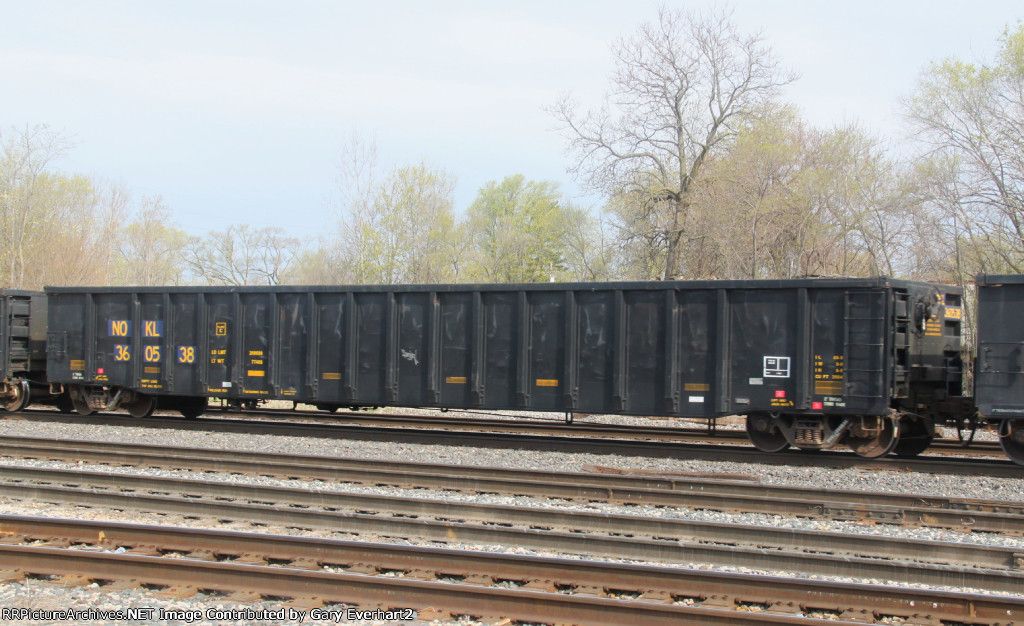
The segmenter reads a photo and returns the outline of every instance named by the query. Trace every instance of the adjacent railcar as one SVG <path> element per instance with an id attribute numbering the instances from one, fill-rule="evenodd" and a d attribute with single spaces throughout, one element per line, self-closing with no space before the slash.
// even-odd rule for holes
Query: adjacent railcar
<path id="1" fill-rule="evenodd" d="M 785 447 L 826 448 L 845 442 L 863 456 L 920 452 L 930 443 L 935 423 L 946 419 L 932 408 L 960 395 L 960 289 L 944 285 L 875 278 L 641 283 L 230 288 L 49 288 L 49 382 L 64 386 L 79 413 L 121 406 L 138 417 L 151 413 L 156 404 L 198 416 L 212 397 L 243 405 L 268 400 L 286 400 L 324 407 L 405 406 L 625 414 L 704 418 L 745 414 L 751 439 L 759 449 L 774 451 Z"/>
<path id="2" fill-rule="evenodd" d="M 46 345 L 47 317 L 46 296 L 41 292 L 18 290 L 2 290 L 0 294 L 0 402 L 7 411 L 18 411 L 27 406 L 33 396 L 48 396 L 49 387 L 46 380 Z"/>
<path id="3" fill-rule="evenodd" d="M 1021 320 L 1024 315 L 1024 275 L 981 275 L 975 279 L 978 287 L 977 348 L 975 367 L 975 400 L 979 414 L 997 430 L 1003 450 L 1013 461 L 1024 465 L 1024 325 Z"/>

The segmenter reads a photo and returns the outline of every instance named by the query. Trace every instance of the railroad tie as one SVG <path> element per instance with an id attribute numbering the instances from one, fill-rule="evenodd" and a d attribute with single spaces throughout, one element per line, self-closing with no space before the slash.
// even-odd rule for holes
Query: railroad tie
<path id="1" fill-rule="evenodd" d="M 87 586 L 92 584 L 94 580 L 85 576 L 74 574 L 67 574 L 59 577 L 60 584 L 66 587 L 83 586 Z"/>
<path id="2" fill-rule="evenodd" d="M 599 597 L 605 597 L 606 595 L 604 588 L 590 585 L 582 585 L 578 586 L 574 586 L 571 592 L 575 595 L 579 595 Z"/>
<path id="3" fill-rule="evenodd" d="M 528 582 L 519 589 L 531 590 L 547 592 L 551 593 L 556 591 L 556 585 L 554 581 L 546 579 L 535 579 Z"/>
<path id="4" fill-rule="evenodd" d="M 670 592 L 663 590 L 647 590 L 638 599 L 649 602 L 656 602 L 671 603 L 675 601 L 675 599 Z"/>
<path id="5" fill-rule="evenodd" d="M 481 574 L 472 574 L 465 577 L 461 582 L 463 584 L 485 586 L 490 586 L 494 584 L 494 579 L 492 576 Z"/>
<path id="6" fill-rule="evenodd" d="M 876 622 L 876 620 L 872 612 L 865 609 L 848 609 L 839 615 L 839 620 L 843 621 L 861 623 L 868 623 L 872 624 Z"/>
<path id="7" fill-rule="evenodd" d="M 173 585 L 153 592 L 155 595 L 178 600 L 189 598 L 196 595 L 199 592 L 197 588 L 191 586 L 179 585 Z"/>

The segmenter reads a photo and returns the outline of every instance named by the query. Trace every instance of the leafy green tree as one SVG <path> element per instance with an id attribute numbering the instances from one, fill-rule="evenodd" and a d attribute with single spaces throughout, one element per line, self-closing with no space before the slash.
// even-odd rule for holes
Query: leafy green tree
<path id="1" fill-rule="evenodd" d="M 451 282 L 455 279 L 461 247 L 457 242 L 453 200 L 454 178 L 442 170 L 426 164 L 395 169 L 373 191 L 364 213 L 353 216 L 345 254 L 353 263 L 353 271 L 357 282 L 380 284 Z"/>
<path id="2" fill-rule="evenodd" d="M 468 247 L 463 277 L 467 280 L 503 283 L 548 281 L 559 277 L 566 268 L 565 234 L 570 221 L 582 219 L 583 215 L 569 212 L 563 202 L 556 183 L 529 181 L 522 175 L 507 176 L 502 182 L 490 182 L 480 189 L 477 197 L 467 211 L 465 229 Z"/>

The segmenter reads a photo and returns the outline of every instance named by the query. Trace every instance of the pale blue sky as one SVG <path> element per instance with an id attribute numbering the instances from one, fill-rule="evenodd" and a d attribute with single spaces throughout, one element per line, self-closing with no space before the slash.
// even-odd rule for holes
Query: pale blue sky
<path id="1" fill-rule="evenodd" d="M 312 237 L 330 227 L 338 155 L 349 134 L 375 135 L 384 165 L 411 165 L 425 160 L 457 176 L 456 208 L 465 209 L 483 184 L 513 174 L 559 182 L 570 197 L 581 192 L 566 171 L 565 143 L 543 109 L 566 90 L 596 105 L 612 70 L 610 43 L 656 16 L 656 1 L 517 2 L 181 1 L 0 1 L 5 24 L 0 37 L 0 127 L 44 123 L 73 137 L 77 145 L 59 168 L 125 183 L 136 197 L 161 194 L 184 228 L 197 235 L 238 223 L 283 227 L 296 236 Z M 899 143 L 899 104 L 929 62 L 953 55 L 964 59 L 990 58 L 1003 29 L 1024 17 L 1020 1 L 845 2 L 739 0 L 731 3 L 735 20 L 745 32 L 761 30 L 782 61 L 802 76 L 785 93 L 811 122 L 824 127 L 854 121 Z M 668 7 L 702 8 L 713 2 L 666 1 Z"/>

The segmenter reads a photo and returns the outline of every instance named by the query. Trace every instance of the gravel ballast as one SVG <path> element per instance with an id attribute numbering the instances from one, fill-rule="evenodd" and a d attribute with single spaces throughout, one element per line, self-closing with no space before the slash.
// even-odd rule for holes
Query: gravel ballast
<path id="1" fill-rule="evenodd" d="M 781 466 L 710 461 L 677 460 L 539 451 L 478 448 L 193 431 L 84 425 L 10 419 L 0 420 L 0 435 L 75 439 L 204 448 L 334 457 L 413 460 L 425 463 L 490 466 L 579 473 L 585 465 L 600 465 L 619 469 L 750 475 L 763 484 L 920 494 L 930 496 L 1003 500 L 1024 503 L 1024 467 L 1020 479 L 933 475 L 860 468 L 841 469 Z M 663 517 L 927 539 L 1024 548 L 1024 538 L 926 528 L 911 528 L 851 522 L 838 522 L 755 514 L 732 514 L 665 507 L 620 506 L 598 503 L 584 504 L 538 498 L 468 494 L 353 485 L 204 473 L 201 479 L 326 490 L 524 506 L 537 506 L 652 517 Z M 224 598 L 169 599 L 134 589 L 107 593 L 103 588 L 61 587 L 45 582 L 31 580 L 0 586 L 0 606 L 32 607 L 34 603 L 59 608 L 150 606 L 209 607 L 233 604 Z M 225 524 L 157 515 L 124 513 L 0 499 L 1 513 L 206 527 L 253 531 L 245 524 Z M 183 471 L 108 467 L 4 458 L 2 463 L 25 466 L 67 468 L 195 479 L 196 475 Z M 268 528 L 264 532 L 334 536 L 340 535 Z M 683 564 L 679 566 L 712 569 L 712 564 Z M 499 546 L 487 546 L 482 549 L 499 550 Z M 454 546 L 480 549 L 476 546 Z"/>

